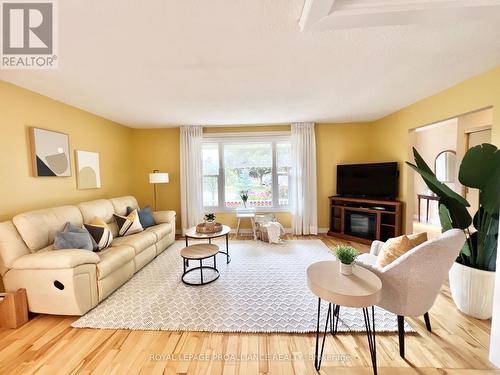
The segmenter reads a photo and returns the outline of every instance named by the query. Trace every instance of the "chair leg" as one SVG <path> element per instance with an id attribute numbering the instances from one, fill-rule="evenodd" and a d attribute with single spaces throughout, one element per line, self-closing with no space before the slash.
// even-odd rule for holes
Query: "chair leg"
<path id="1" fill-rule="evenodd" d="M 404 334 L 405 336 L 404 327 L 404 316 L 397 315 L 398 325 L 398 330 L 399 342 L 400 356 L 405 359 L 405 339 Z"/>
<path id="2" fill-rule="evenodd" d="M 430 332 L 432 332 L 432 328 L 431 326 L 429 313 L 428 312 L 424 314 L 424 318 L 427 330 Z"/>

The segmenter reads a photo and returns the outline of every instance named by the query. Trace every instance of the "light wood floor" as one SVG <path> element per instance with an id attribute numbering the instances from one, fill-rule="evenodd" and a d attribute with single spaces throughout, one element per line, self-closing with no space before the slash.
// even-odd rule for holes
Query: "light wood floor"
<path id="1" fill-rule="evenodd" d="M 0 374 L 36 373 L 55 374 L 85 374 L 92 373 L 133 374 L 137 373 L 178 374 L 316 374 L 311 358 L 314 354 L 315 334 L 243 334 L 77 329 L 69 327 L 74 317 L 39 315 L 18 330 L 0 330 Z M 413 335 L 407 334 L 406 348 L 407 360 L 402 360 L 398 353 L 397 334 L 377 334 L 377 351 L 380 374 L 437 374 L 481 374 L 498 373 L 488 361 L 490 322 L 469 318 L 457 311 L 450 298 L 448 286 L 444 286 L 433 308 L 430 312 L 433 332 L 427 332 L 422 319 L 409 319 L 410 324 L 418 331 Z M 373 374 L 365 334 L 347 334 L 339 333 L 337 337 L 328 336 L 325 346 L 325 359 L 321 370 L 321 374 Z M 338 242 L 330 237 L 319 236 L 328 246 L 333 247 Z M 354 244 L 361 250 L 367 250 L 367 246 Z M 311 319 L 315 319 L 315 311 L 311 311 Z M 319 238 L 312 236 L 302 238 Z"/>

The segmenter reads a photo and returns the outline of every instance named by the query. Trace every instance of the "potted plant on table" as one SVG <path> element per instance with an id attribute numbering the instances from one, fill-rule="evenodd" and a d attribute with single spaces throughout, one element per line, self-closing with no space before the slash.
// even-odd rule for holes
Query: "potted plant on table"
<path id="1" fill-rule="evenodd" d="M 440 198 L 439 205 L 439 215 L 443 233 L 452 228 L 458 228 L 465 232 L 467 239 L 459 255 L 449 273 L 450 289 L 452 297 L 459 310 L 466 314 L 479 319 L 488 319 L 492 317 L 493 295 L 495 278 L 499 220 L 500 190 L 500 151 L 493 144 L 482 144 L 468 150 L 461 163 L 458 177 L 461 184 L 468 188 L 474 188 L 479 190 L 479 200 L 476 214 L 472 217 L 467 208 L 471 206 L 465 199 L 443 183 L 439 181 L 414 147 L 415 164 L 407 162 L 408 165 L 421 175 L 428 187 Z"/>
<path id="2" fill-rule="evenodd" d="M 240 191 L 240 198 L 242 199 L 245 209 L 247 206 L 247 201 L 249 197 L 248 192 L 248 190 L 244 190 Z"/>
<path id="3" fill-rule="evenodd" d="M 208 229 L 213 229 L 215 226 L 216 215 L 213 213 L 208 213 L 206 214 L 205 215 L 205 225 L 207 228 Z"/>
<path id="4" fill-rule="evenodd" d="M 336 246 L 335 253 L 337 257 L 340 262 L 340 270 L 341 274 L 346 275 L 353 275 L 353 263 L 358 255 L 358 251 L 354 247 L 344 244 Z"/>

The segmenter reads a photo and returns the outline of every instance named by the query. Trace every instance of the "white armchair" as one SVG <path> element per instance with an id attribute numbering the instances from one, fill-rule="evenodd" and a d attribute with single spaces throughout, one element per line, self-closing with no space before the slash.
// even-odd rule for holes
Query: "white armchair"
<path id="1" fill-rule="evenodd" d="M 356 263 L 371 270 L 379 276 L 382 281 L 382 296 L 378 305 L 398 316 L 398 326 L 400 354 L 404 359 L 404 316 L 414 317 L 424 315 L 427 330 L 431 331 L 430 319 L 428 312 L 432 306 L 448 273 L 460 251 L 465 241 L 465 236 L 462 230 L 452 229 L 433 240 L 427 241 L 412 249 L 383 268 L 376 267 L 377 256 L 384 242 L 374 241 L 369 254 L 362 254 L 357 258 Z"/>

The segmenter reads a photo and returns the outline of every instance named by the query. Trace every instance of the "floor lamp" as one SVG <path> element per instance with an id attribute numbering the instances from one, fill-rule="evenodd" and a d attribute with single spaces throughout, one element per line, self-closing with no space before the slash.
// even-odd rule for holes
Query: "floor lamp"
<path id="1" fill-rule="evenodd" d="M 157 170 L 154 170 L 153 173 L 149 173 L 149 182 L 154 185 L 154 210 L 157 211 L 157 184 L 160 184 L 169 183 L 169 177 L 168 173 L 162 173 Z"/>

